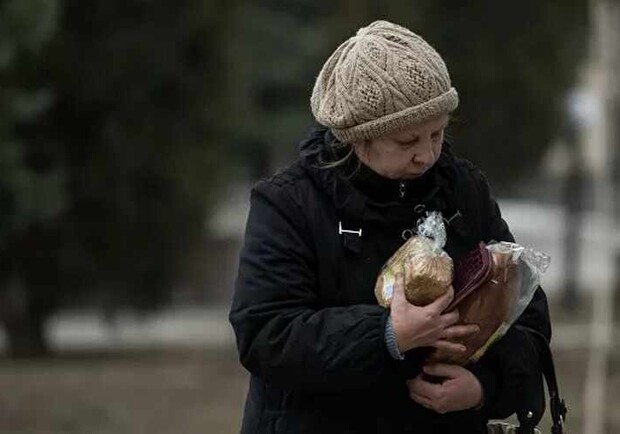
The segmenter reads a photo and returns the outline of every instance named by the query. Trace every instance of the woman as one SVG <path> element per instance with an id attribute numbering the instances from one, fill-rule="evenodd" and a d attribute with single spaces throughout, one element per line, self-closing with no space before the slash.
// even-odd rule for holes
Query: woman
<path id="1" fill-rule="evenodd" d="M 252 191 L 251 206 L 230 318 L 236 334 L 241 362 L 251 374 L 241 433 L 484 433 L 488 418 L 503 418 L 515 412 L 537 422 L 545 409 L 535 338 L 514 326 L 476 365 L 464 366 L 425 363 L 430 347 L 446 353 L 464 351 L 448 339 L 478 332 L 476 325 L 457 325 L 458 312 L 442 313 L 453 297 L 453 289 L 425 308 L 407 304 L 400 275 L 389 312 L 376 304 L 373 290 L 382 264 L 401 246 L 405 235 L 427 211 L 440 211 L 447 221 L 448 239 L 445 249 L 454 260 L 475 247 L 479 241 L 501 240 L 514 241 L 481 172 L 468 162 L 452 155 L 443 133 L 459 100 L 442 59 L 421 37 L 406 29 L 382 20 L 363 28 L 338 48 L 325 63 L 315 84 L 311 100 L 312 111 L 319 124 L 302 143 L 299 160 L 269 179 L 259 182 Z M 545 294 L 539 288 L 532 302 L 518 322 L 551 337 Z"/>

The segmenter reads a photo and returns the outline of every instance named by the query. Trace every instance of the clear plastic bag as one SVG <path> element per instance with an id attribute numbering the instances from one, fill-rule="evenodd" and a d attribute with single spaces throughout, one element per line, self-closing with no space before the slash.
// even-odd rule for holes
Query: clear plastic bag
<path id="1" fill-rule="evenodd" d="M 453 266 L 452 259 L 443 249 L 447 236 L 441 213 L 437 212 L 430 212 L 418 222 L 415 235 L 411 236 L 384 265 L 381 271 L 375 287 L 375 295 L 380 305 L 384 307 L 389 307 L 392 297 L 397 272 L 403 272 L 405 279 L 405 294 L 408 301 L 413 304 L 419 306 L 427 305 L 446 292 L 451 284 L 453 275 Z"/>
<path id="2" fill-rule="evenodd" d="M 514 303 L 506 319 L 489 338 L 472 356 L 469 361 L 474 362 L 478 360 L 494 342 L 503 336 L 512 324 L 519 318 L 531 301 L 537 288 L 540 284 L 542 275 L 547 271 L 550 263 L 550 257 L 543 253 L 530 248 L 526 248 L 516 243 L 504 242 L 498 242 L 487 246 L 494 256 L 498 253 L 504 255 L 510 255 L 510 261 L 517 265 L 517 281 L 515 282 L 516 290 Z"/>
<path id="3" fill-rule="evenodd" d="M 447 237 L 441 213 L 432 212 L 418 222 L 415 235 L 411 236 L 383 266 L 375 287 L 375 295 L 381 307 L 389 307 L 393 294 L 396 274 L 401 271 L 405 277 L 405 294 L 408 301 L 417 306 L 427 305 L 445 293 L 454 280 L 455 298 L 447 311 L 457 308 L 460 316 L 459 324 L 478 324 L 480 332 L 465 338 L 455 338 L 450 341 L 465 345 L 467 349 L 463 354 L 444 354 L 436 349 L 431 354 L 429 360 L 446 363 L 465 364 L 477 361 L 493 343 L 503 336 L 509 328 L 525 310 L 549 265 L 551 259 L 546 254 L 510 242 L 495 242 L 487 245 L 481 244 L 473 255 L 467 255 L 471 262 L 462 264 L 460 259 L 455 266 L 449 255 L 443 250 Z"/>
<path id="4" fill-rule="evenodd" d="M 509 328 L 519 317 L 530 302 L 550 262 L 549 256 L 514 243 L 498 242 L 486 246 L 492 257 L 491 273 L 483 283 L 459 302 L 455 307 L 459 310 L 461 324 L 476 324 L 480 326 L 479 332 L 466 338 L 455 339 L 451 341 L 465 345 L 467 349 L 465 353 L 458 355 L 450 354 L 449 356 L 435 350 L 431 355 L 431 360 L 441 362 L 464 364 L 478 361 L 491 345 L 504 335 Z"/>

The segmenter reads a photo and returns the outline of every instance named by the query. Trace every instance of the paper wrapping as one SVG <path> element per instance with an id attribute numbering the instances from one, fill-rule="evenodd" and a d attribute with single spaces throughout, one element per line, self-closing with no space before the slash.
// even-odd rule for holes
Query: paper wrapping
<path id="1" fill-rule="evenodd" d="M 490 279 L 479 288 L 460 302 L 457 307 L 459 312 L 459 324 L 477 324 L 480 328 L 479 332 L 464 338 L 454 338 L 449 341 L 465 345 L 466 351 L 460 354 L 454 354 L 446 355 L 437 350 L 432 353 L 429 360 L 436 362 L 456 364 L 464 364 L 477 361 L 494 341 L 503 335 L 510 324 L 509 320 L 519 297 L 519 289 L 521 285 L 521 275 L 518 262 L 513 259 L 511 252 L 502 252 L 492 251 L 492 270 Z"/>

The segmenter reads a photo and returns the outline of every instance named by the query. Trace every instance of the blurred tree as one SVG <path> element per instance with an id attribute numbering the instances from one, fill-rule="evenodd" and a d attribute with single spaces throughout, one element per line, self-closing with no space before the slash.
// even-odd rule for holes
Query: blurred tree
<path id="1" fill-rule="evenodd" d="M 73 303 L 75 297 L 96 306 L 104 305 L 109 312 L 124 306 L 147 310 L 166 301 L 187 257 L 204 237 L 204 219 L 224 179 L 227 158 L 222 145 L 226 140 L 219 124 L 226 109 L 226 73 L 223 63 L 225 30 L 229 14 L 222 1 L 110 0 L 78 1 L 15 0 L 3 3 L 1 30 L 8 35 L 0 50 L 3 83 L 2 110 L 12 115 L 2 118 L 0 164 L 11 169 L 0 174 L 1 233 L 6 281 L 2 292 L 18 301 L 2 306 L 1 318 L 11 318 L 20 308 L 28 313 L 21 316 L 22 332 L 18 333 L 4 321 L 13 354 L 31 354 L 45 352 L 44 320 L 62 303 Z M 45 294 L 45 309 L 35 318 L 32 305 L 34 294 Z M 33 339 L 33 323 L 39 336 Z"/>
<path id="2" fill-rule="evenodd" d="M 235 117 L 229 117 L 225 124 L 236 147 L 236 160 L 238 165 L 250 169 L 244 176 L 255 179 L 269 174 L 273 169 L 294 157 L 296 144 L 305 128 L 310 124 L 312 117 L 307 104 L 318 64 L 327 53 L 330 33 L 324 26 L 333 15 L 336 7 L 334 2 L 305 0 L 253 2 L 249 0 L 237 0 L 231 3 L 234 19 L 229 32 L 228 60 L 231 77 L 230 100 Z"/>
<path id="3" fill-rule="evenodd" d="M 60 226 L 57 220 L 66 203 L 63 187 L 65 173 L 61 164 L 53 158 L 52 151 L 44 147 L 34 149 L 27 138 L 20 132 L 23 126 L 48 113 L 53 100 L 53 92 L 37 80 L 37 72 L 43 63 L 44 50 L 55 33 L 59 3 L 55 0 L 10 0 L 0 3 L 0 307 L 0 321 L 6 332 L 9 349 L 16 355 L 27 355 L 43 353 L 47 350 L 43 324 L 56 306 L 56 295 L 58 287 L 58 262 Z"/>
<path id="4" fill-rule="evenodd" d="M 226 110 L 224 97 L 225 71 L 222 67 L 223 37 L 228 13 L 223 1 L 182 0 L 171 2 L 164 0 L 96 0 L 86 3 L 79 0 L 65 0 L 63 18 L 49 57 L 49 78 L 58 93 L 50 118 L 44 122 L 45 135 L 58 141 L 67 162 L 68 190 L 71 200 L 68 218 L 75 239 L 73 257 L 80 257 L 82 265 L 73 270 L 74 285 L 104 287 L 103 302 L 112 309 L 121 306 L 149 309 L 165 301 L 186 256 L 203 237 L 205 216 L 222 182 L 227 157 L 221 146 L 224 138 L 218 125 L 219 113 Z"/>

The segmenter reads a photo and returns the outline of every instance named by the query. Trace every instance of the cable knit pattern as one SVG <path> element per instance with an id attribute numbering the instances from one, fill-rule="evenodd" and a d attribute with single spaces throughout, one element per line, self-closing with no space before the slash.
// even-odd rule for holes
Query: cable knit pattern
<path id="1" fill-rule="evenodd" d="M 375 138 L 424 121 L 439 114 L 452 112 L 458 106 L 458 95 L 451 82 L 445 63 L 437 52 L 419 36 L 405 28 L 386 21 L 376 21 L 358 30 L 356 35 L 341 44 L 328 59 L 321 70 L 315 83 L 311 98 L 311 106 L 314 116 L 319 123 L 331 129 L 334 135 L 343 142 Z"/>

